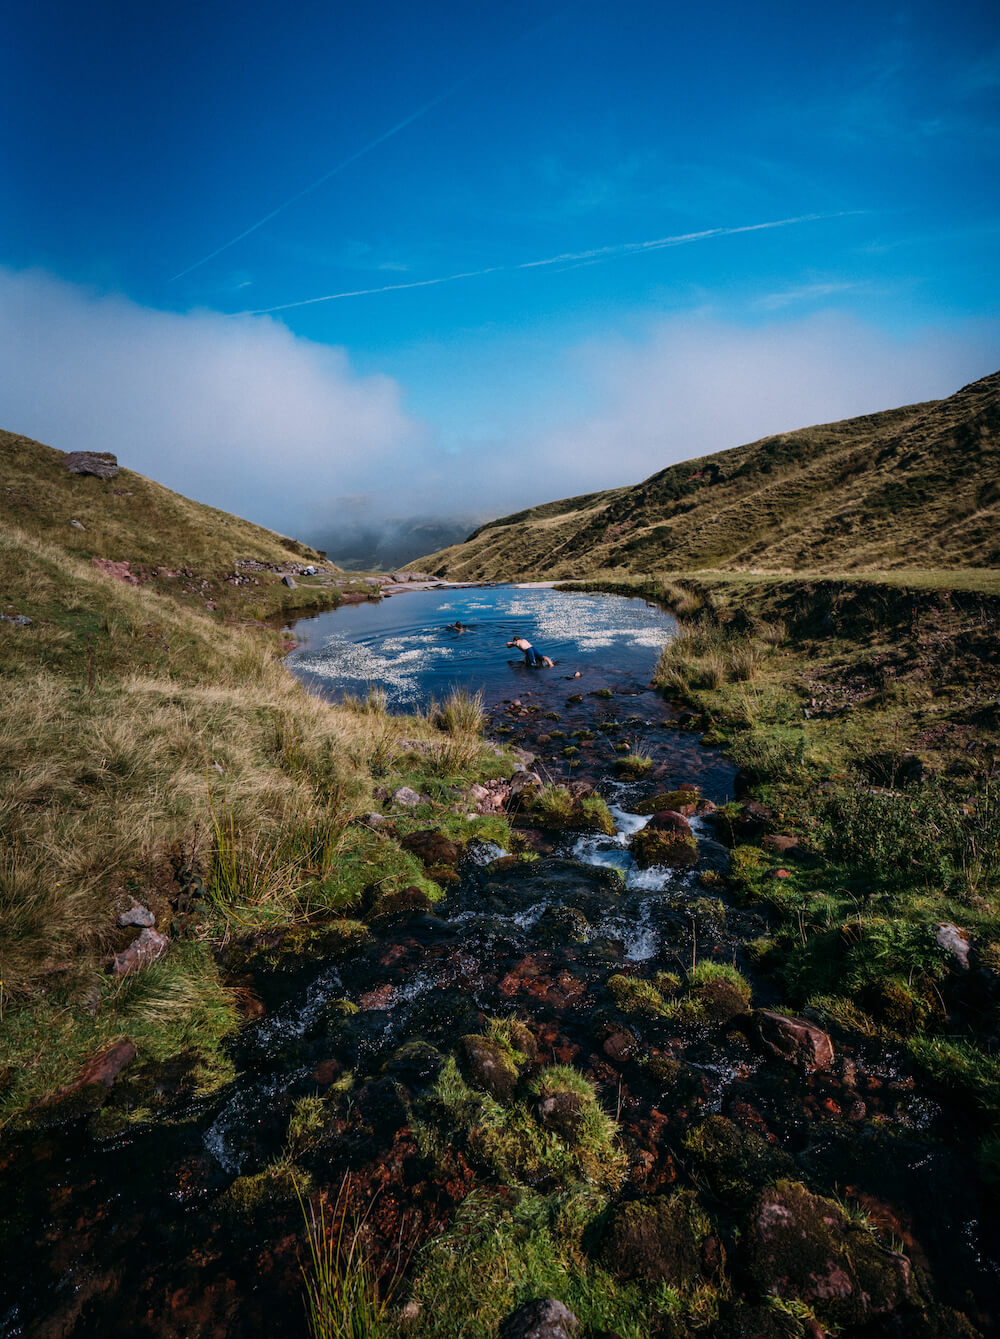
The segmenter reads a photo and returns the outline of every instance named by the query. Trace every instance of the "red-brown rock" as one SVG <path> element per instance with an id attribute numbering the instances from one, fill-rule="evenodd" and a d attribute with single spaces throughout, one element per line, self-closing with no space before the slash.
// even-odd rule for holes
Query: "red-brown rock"
<path id="1" fill-rule="evenodd" d="M 757 1039 L 764 1050 L 773 1055 L 801 1064 L 809 1071 L 829 1069 L 833 1063 L 834 1051 L 830 1037 L 823 1030 L 804 1019 L 759 1009 L 753 1016 Z"/>

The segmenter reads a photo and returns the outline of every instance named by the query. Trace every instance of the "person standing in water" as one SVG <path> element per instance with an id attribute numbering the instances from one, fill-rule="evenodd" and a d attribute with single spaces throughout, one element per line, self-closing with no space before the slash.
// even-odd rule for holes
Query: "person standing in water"
<path id="1" fill-rule="evenodd" d="M 554 663 L 549 657 L 541 655 L 538 652 L 528 640 L 522 637 L 517 637 L 513 640 L 506 643 L 508 648 L 516 647 L 523 652 L 526 664 L 530 667 L 553 667 Z"/>

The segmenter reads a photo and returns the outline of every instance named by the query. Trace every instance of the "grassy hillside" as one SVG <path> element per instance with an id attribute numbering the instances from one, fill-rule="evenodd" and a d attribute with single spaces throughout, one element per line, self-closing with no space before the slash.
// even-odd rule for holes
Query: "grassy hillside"
<path id="1" fill-rule="evenodd" d="M 420 560 L 419 566 L 454 579 L 510 577 L 564 579 L 604 572 L 686 571 L 704 569 L 831 572 L 863 569 L 1000 567 L 1000 377 L 998 373 L 966 387 L 949 398 L 778 435 L 663 470 L 640 484 L 546 504 L 484 525 L 465 542 Z"/>
<path id="2" fill-rule="evenodd" d="M 469 836 L 510 838 L 503 820 L 453 812 L 459 790 L 508 766 L 476 733 L 476 711 L 430 719 L 391 718 L 378 699 L 338 708 L 307 694 L 282 666 L 277 633 L 256 621 L 294 599 L 335 603 L 341 585 L 288 590 L 274 569 L 252 571 L 261 584 L 228 585 L 211 601 L 200 584 L 228 571 L 239 556 L 284 567 L 296 553 L 286 540 L 210 508 L 203 508 L 125 471 L 112 481 L 64 476 L 58 454 L 19 438 L 3 443 L 11 461 L 0 542 L 0 849 L 0 1121 L 55 1111 L 39 1103 L 75 1083 L 87 1058 L 107 1044 L 128 1038 L 139 1052 L 131 1071 L 139 1076 L 172 1057 L 182 1090 L 205 1091 L 229 1074 L 222 1041 L 238 1024 L 247 986 L 223 970 L 219 950 L 252 958 L 266 932 L 268 953 L 307 952 L 314 941 L 327 955 L 366 938 L 365 918 L 379 914 L 380 897 L 436 898 L 441 890 L 397 840 L 429 819 Z M 133 898 L 152 911 L 170 946 L 157 963 L 124 978 L 110 974 L 111 961 L 139 932 L 115 922 Z M 406 784 L 428 798 L 381 833 L 357 824 L 358 816 L 376 807 L 373 789 Z M 205 577 L 124 582 L 93 565 L 94 554 L 139 565 L 167 564 Z M 68 1101 L 100 1104 L 108 1090 L 91 1083 Z"/>
<path id="3" fill-rule="evenodd" d="M 328 585 L 347 591 L 365 585 L 358 577 L 347 578 L 310 547 L 207 505 L 192 501 L 124 467 L 113 479 L 68 473 L 65 453 L 22 436 L 0 431 L 0 523 L 73 559 L 128 563 L 127 574 L 133 582 L 154 587 L 182 605 L 226 616 L 261 617 L 281 609 L 299 609 L 337 602 Z M 323 566 L 323 576 L 298 580 L 296 590 L 282 584 L 281 576 L 311 564 Z M 8 573 L 3 573 L 4 613 L 12 590 Z"/>

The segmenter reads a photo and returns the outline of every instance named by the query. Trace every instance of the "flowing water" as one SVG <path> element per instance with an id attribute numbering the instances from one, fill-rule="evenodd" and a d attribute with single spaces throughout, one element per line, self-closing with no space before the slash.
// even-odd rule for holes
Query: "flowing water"
<path id="1" fill-rule="evenodd" d="M 733 768 L 677 725 L 675 711 L 648 685 L 659 647 L 675 630 L 670 615 L 639 600 L 504 587 L 404 594 L 378 604 L 352 606 L 298 624 L 290 666 L 311 688 L 337 696 L 380 684 L 398 707 L 442 697 L 452 686 L 483 690 L 497 737 L 533 750 L 551 780 L 588 779 L 610 801 L 616 834 L 524 832 L 539 859 L 513 862 L 496 844 L 472 843 L 463 858 L 460 881 L 434 909 L 377 931 L 364 948 L 338 960 L 254 976 L 267 1014 L 243 1029 L 233 1048 L 236 1079 L 212 1100 L 185 1099 L 182 1073 L 172 1102 L 170 1067 L 157 1079 L 167 1104 L 155 1123 L 116 1128 L 87 1117 L 7 1143 L 0 1175 L 9 1225 L 1 1321 L 9 1335 L 304 1335 L 298 1270 L 301 1218 L 294 1198 L 256 1210 L 236 1207 L 229 1186 L 266 1168 L 281 1153 L 291 1111 L 299 1098 L 334 1093 L 340 1075 L 355 1075 L 337 1142 L 299 1160 L 317 1185 L 337 1186 L 347 1170 L 366 1194 L 381 1192 L 373 1222 L 388 1238 L 405 1230 L 424 1236 L 443 1227 L 475 1182 L 462 1160 L 435 1170 L 418 1151 L 410 1129 L 411 1109 L 463 1035 L 482 1031 L 484 1019 L 515 1013 L 530 1024 L 546 1060 L 568 1061 L 590 1074 L 619 1118 L 637 1192 L 656 1193 L 676 1181 L 681 1137 L 692 1121 L 717 1111 L 762 1130 L 792 1153 L 817 1185 L 858 1185 L 873 1201 L 892 1204 L 943 1273 L 953 1272 L 981 1291 L 991 1268 L 972 1193 L 943 1137 L 951 1115 L 919 1093 L 891 1055 L 857 1052 L 858 1077 L 799 1074 L 763 1061 L 744 1035 L 662 1019 L 642 1024 L 641 1044 L 652 1054 L 683 1060 L 685 1079 L 670 1094 L 626 1055 L 628 1034 L 605 986 L 613 972 L 677 971 L 707 957 L 749 968 L 744 945 L 768 929 L 763 913 L 706 899 L 700 876 L 728 861 L 706 822 L 694 819 L 701 857 L 695 870 L 638 869 L 628 839 L 647 821 L 634 811 L 642 798 L 689 781 L 718 804 L 732 795 Z M 654 758 L 653 772 L 637 784 L 615 781 L 611 766 L 625 744 Z M 519 633 L 557 661 L 552 670 L 528 670 L 504 645 Z M 767 989 L 757 982 L 756 1004 L 768 1004 Z M 913 1196 L 915 1178 L 933 1194 Z"/>

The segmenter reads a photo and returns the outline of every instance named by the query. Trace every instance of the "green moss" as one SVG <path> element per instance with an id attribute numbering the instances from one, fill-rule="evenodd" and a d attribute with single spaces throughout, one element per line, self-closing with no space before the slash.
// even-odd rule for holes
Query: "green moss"
<path id="1" fill-rule="evenodd" d="M 706 961 L 698 964 L 689 972 L 688 983 L 689 998 L 697 1005 L 699 1014 L 709 1020 L 723 1022 L 749 1009 L 752 993 L 751 986 L 737 969 L 727 964 Z"/>
<path id="2" fill-rule="evenodd" d="M 255 1174 L 237 1178 L 218 1199 L 217 1204 L 221 1213 L 241 1217 L 250 1217 L 264 1212 L 274 1205 L 285 1204 L 296 1199 L 300 1195 L 308 1195 L 311 1187 L 310 1177 L 289 1161 L 282 1160 Z"/>
<path id="3" fill-rule="evenodd" d="M 663 1196 L 616 1206 L 609 1217 L 601 1247 L 601 1258 L 610 1271 L 620 1278 L 637 1279 L 648 1285 L 667 1284 L 685 1295 L 701 1283 L 709 1281 L 719 1270 L 722 1260 L 722 1245 L 714 1236 L 711 1222 L 691 1191 L 681 1191 L 669 1197 Z"/>
<path id="4" fill-rule="evenodd" d="M 518 1097 L 502 1103 L 487 1091 L 476 1092 L 463 1078 L 452 1058 L 444 1065 L 427 1102 L 418 1107 L 425 1145 L 429 1152 L 442 1147 L 433 1127 L 440 1127 L 446 1144 L 457 1129 L 464 1134 L 471 1155 L 505 1181 L 538 1186 L 565 1185 L 575 1181 L 614 1186 L 620 1183 L 624 1170 L 624 1155 L 614 1146 L 615 1124 L 599 1107 L 592 1085 L 568 1067 L 556 1066 L 542 1070 Z M 510 1024 L 501 1024 L 489 1042 L 499 1052 L 504 1052 L 516 1076 L 512 1050 L 504 1046 L 503 1031 Z"/>
<path id="5" fill-rule="evenodd" d="M 690 1316 L 703 1305 L 697 1293 L 684 1300 L 672 1289 L 619 1280 L 585 1250 L 584 1242 L 605 1208 L 605 1198 L 586 1187 L 544 1195 L 527 1190 L 501 1199 L 483 1190 L 474 1191 L 459 1208 L 454 1224 L 417 1256 L 412 1296 L 420 1305 L 419 1315 L 406 1329 L 418 1339 L 453 1339 L 459 1333 L 469 1339 L 494 1339 L 505 1316 L 527 1301 L 542 1297 L 560 1297 L 579 1319 L 585 1334 L 614 1334 L 621 1339 L 647 1339 L 651 1333 L 662 1333 L 665 1339 L 681 1339 Z"/>
<path id="6" fill-rule="evenodd" d="M 623 779 L 635 779 L 646 775 L 652 771 L 653 765 L 653 759 L 647 755 L 635 753 L 631 753 L 626 757 L 622 757 L 615 760 L 614 769 L 617 775 Z"/>
<path id="7" fill-rule="evenodd" d="M 734 847 L 731 853 L 730 862 L 730 877 L 737 885 L 753 887 L 771 867 L 771 862 L 765 852 L 759 848 L 747 845 Z"/>
<path id="8" fill-rule="evenodd" d="M 667 1006 L 660 992 L 651 982 L 621 974 L 615 974 L 608 979 L 607 986 L 620 1010 L 628 1014 L 635 1014 L 647 1017 L 662 1017 L 667 1015 Z"/>
<path id="9" fill-rule="evenodd" d="M 747 1205 L 765 1186 L 791 1174 L 794 1169 L 792 1159 L 778 1147 L 769 1143 L 757 1132 L 735 1124 L 721 1115 L 713 1115 L 688 1132 L 684 1139 L 684 1146 L 712 1190 L 726 1204 Z"/>

